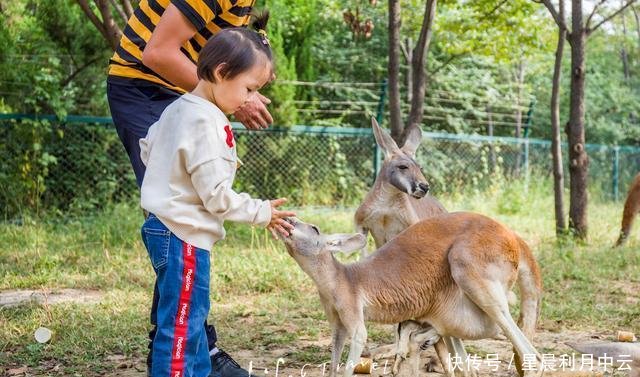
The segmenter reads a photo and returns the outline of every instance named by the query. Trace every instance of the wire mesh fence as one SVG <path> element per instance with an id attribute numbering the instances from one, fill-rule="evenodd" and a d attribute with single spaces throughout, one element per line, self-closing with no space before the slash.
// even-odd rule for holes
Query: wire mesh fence
<path id="1" fill-rule="evenodd" d="M 0 145 L 3 151 L 0 167 L 0 204 L 5 219 L 14 219 L 26 214 L 60 214 L 71 216 L 118 202 L 134 202 L 138 200 L 138 189 L 125 152 L 108 118 L 68 117 L 65 122 L 58 122 L 55 117 L 25 117 L 4 115 L 0 120 Z M 298 126 L 285 129 L 272 128 L 265 131 L 248 131 L 235 124 L 238 152 L 244 164 L 237 172 L 236 189 L 264 199 L 286 196 L 292 205 L 337 206 L 354 206 L 360 202 L 372 184 L 381 157 L 370 129 Z M 499 177 L 507 181 L 551 176 L 550 142 L 538 140 L 425 132 L 417 157 L 436 194 L 441 195 L 472 189 L 483 190 Z M 616 200 L 625 194 L 627 185 L 640 168 L 640 148 L 594 145 L 587 145 L 590 161 L 590 189 L 604 198 Z"/>

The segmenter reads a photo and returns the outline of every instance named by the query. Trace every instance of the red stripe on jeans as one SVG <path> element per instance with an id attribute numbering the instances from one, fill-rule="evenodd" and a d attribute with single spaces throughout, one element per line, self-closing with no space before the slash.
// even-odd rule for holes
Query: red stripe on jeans
<path id="1" fill-rule="evenodd" d="M 178 309 L 176 315 L 174 333 L 174 338 L 171 361 L 171 377 L 183 377 L 184 373 L 184 355 L 186 348 L 190 302 L 193 285 L 195 278 L 195 271 L 196 264 L 195 251 L 195 247 L 187 243 L 183 242 L 183 268 L 182 283 L 178 305 Z"/>

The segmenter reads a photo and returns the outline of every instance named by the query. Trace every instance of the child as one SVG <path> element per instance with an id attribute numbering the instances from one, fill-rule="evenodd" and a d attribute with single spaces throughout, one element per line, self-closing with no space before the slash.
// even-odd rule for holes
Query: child
<path id="1" fill-rule="evenodd" d="M 166 108 L 158 121 L 150 129 L 146 138 L 140 140 L 141 157 L 147 168 L 141 188 L 141 206 L 150 213 L 142 228 L 142 236 L 156 274 L 159 299 L 157 311 L 157 331 L 153 341 L 151 376 L 182 377 L 208 377 L 210 372 L 210 360 L 204 324 L 209 312 L 210 250 L 213 244 L 225 236 L 223 222 L 227 220 L 267 227 L 275 237 L 278 232 L 286 236 L 292 226 L 282 219 L 295 213 L 276 209 L 285 202 L 284 198 L 270 201 L 253 199 L 247 194 L 233 192 L 232 185 L 238 162 L 234 138 L 226 114 L 231 114 L 257 94 L 259 89 L 274 77 L 271 50 L 263 30 L 268 18 L 266 13 L 253 24 L 260 32 L 242 28 L 224 29 L 210 39 L 200 53 L 197 69 L 199 83 L 193 91 L 182 96 Z"/>

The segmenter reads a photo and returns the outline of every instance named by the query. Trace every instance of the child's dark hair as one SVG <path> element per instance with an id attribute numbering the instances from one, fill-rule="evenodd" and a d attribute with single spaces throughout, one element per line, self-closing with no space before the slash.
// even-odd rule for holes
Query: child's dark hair
<path id="1" fill-rule="evenodd" d="M 224 29 L 211 37 L 200 52 L 197 67 L 197 74 L 200 79 L 215 82 L 214 71 L 218 65 L 226 63 L 220 72 L 224 79 L 231 79 L 250 68 L 258 61 L 260 54 L 264 54 L 271 63 L 272 61 L 272 52 L 265 32 L 270 13 L 266 10 L 258 15 L 252 15 L 253 19 L 251 28 L 237 27 Z"/>

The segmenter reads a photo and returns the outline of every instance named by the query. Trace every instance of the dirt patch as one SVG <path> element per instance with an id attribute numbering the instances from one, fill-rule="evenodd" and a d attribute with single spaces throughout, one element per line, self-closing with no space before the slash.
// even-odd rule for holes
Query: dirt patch
<path id="1" fill-rule="evenodd" d="M 0 292 L 0 308 L 5 307 L 11 307 L 28 304 L 51 305 L 66 302 L 85 303 L 87 304 L 99 302 L 103 295 L 101 292 L 93 290 L 65 289 L 54 290 L 48 289 L 41 290 L 13 290 Z"/>
<path id="2" fill-rule="evenodd" d="M 289 349 L 279 349 L 260 354 L 250 351 L 241 351 L 232 353 L 238 362 L 244 367 L 252 366 L 255 376 L 274 376 L 278 366 L 278 375 L 285 377 L 295 377 L 299 376 L 316 377 L 329 375 L 321 363 L 315 362 L 304 363 L 291 357 L 299 354 L 305 347 L 309 347 L 311 352 L 319 350 L 327 359 L 323 361 L 328 363 L 330 357 L 329 338 L 309 345 L 300 344 Z M 478 367 L 480 376 L 495 376 L 504 377 L 517 375 L 512 358 L 513 353 L 511 343 L 506 340 L 485 339 L 477 341 L 464 341 L 470 356 L 476 358 L 473 362 Z M 536 333 L 535 344 L 537 350 L 542 354 L 552 355 L 556 362 L 556 366 L 560 365 L 559 359 L 562 354 L 571 355 L 575 352 L 565 345 L 566 342 L 599 342 L 614 337 L 610 334 L 593 332 L 565 331 L 561 333 L 546 331 Z M 427 372 L 425 366 L 435 355 L 433 347 L 421 353 L 421 375 L 411 377 L 435 377 L 444 375 L 438 372 Z M 378 366 L 370 376 L 376 377 L 389 375 L 393 364 L 393 358 L 374 360 Z M 383 345 L 377 344 L 369 344 L 372 350 Z M 486 360 L 492 359 L 490 363 Z"/>
<path id="3" fill-rule="evenodd" d="M 230 353 L 245 369 L 251 368 L 253 374 L 260 377 L 319 377 L 328 376 L 328 364 L 330 357 L 330 338 L 313 340 L 300 341 L 290 347 L 274 349 L 266 351 L 237 350 Z M 512 363 L 512 345 L 506 340 L 486 339 L 477 341 L 464 341 L 467 349 L 471 357 L 477 357 L 478 375 L 504 377 L 517 375 Z M 575 353 L 565 343 L 568 342 L 603 342 L 613 339 L 613 334 L 602 332 L 580 331 L 570 331 L 554 332 L 545 330 L 537 333 L 534 344 L 541 354 L 554 355 L 556 362 L 556 369 L 560 370 L 559 359 L 561 355 L 571 355 Z M 134 359 L 119 355 L 112 355 L 105 358 L 104 368 L 112 371 L 99 374 L 103 376 L 124 377 L 146 377 L 145 359 Z M 43 366 L 35 368 L 16 368 L 9 371 L 9 376 L 35 376 L 56 375 L 60 365 L 53 369 Z M 425 366 L 435 354 L 432 348 L 422 352 L 420 361 L 421 371 L 418 377 L 440 377 L 444 375 L 437 372 L 427 372 Z M 375 377 L 390 376 L 393 358 L 375 360 L 377 367 L 370 376 Z M 580 372 L 563 373 L 559 372 L 545 373 L 545 376 L 590 376 L 593 374 Z M 497 360 L 498 366 L 487 363 L 488 357 Z M 580 354 L 575 354 L 576 369 L 580 366 L 578 362 L 580 358 Z M 383 345 L 370 343 L 369 348 L 374 349 Z"/>

